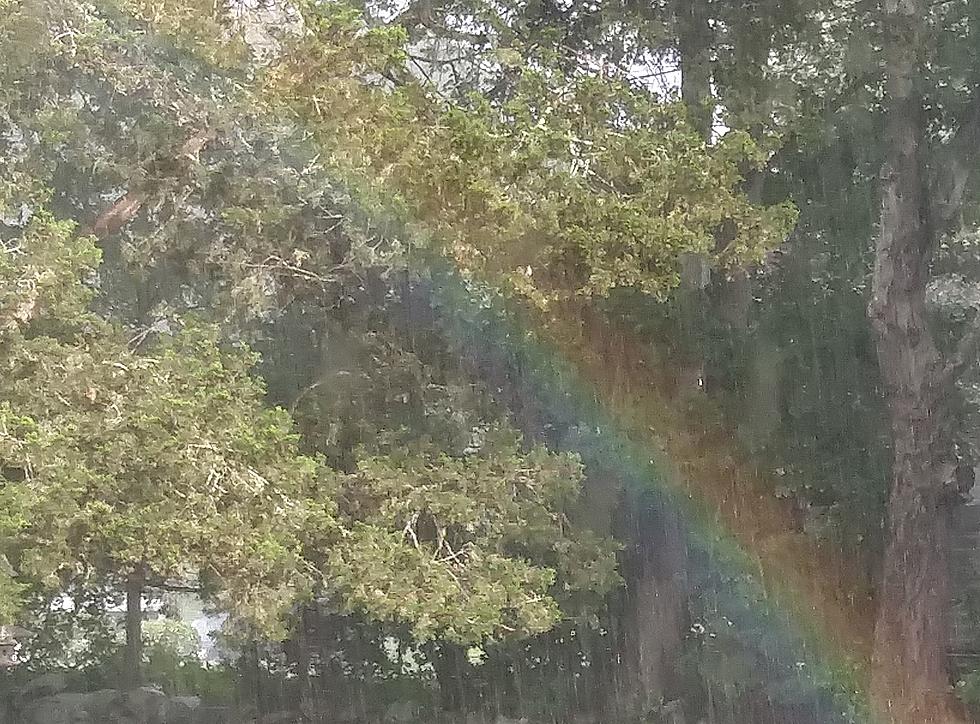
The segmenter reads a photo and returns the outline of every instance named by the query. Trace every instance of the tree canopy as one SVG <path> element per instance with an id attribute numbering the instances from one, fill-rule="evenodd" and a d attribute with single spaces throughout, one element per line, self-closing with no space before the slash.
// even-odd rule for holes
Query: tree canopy
<path id="1" fill-rule="evenodd" d="M 975 590 L 948 598 L 944 572 L 976 457 L 975 300 L 976 12 L 973 3 L 755 2 L 411 2 L 132 0 L 0 0 L 0 514 L 0 623 L 55 621 L 66 596 L 109 628 L 109 606 L 127 597 L 127 636 L 140 644 L 144 601 L 191 590 L 226 620 L 240 668 L 297 689 L 305 707 L 328 679 L 361 702 L 396 681 L 438 688 L 442 712 L 476 706 L 520 717 L 518 689 L 529 680 L 554 719 L 646 720 L 677 715 L 729 722 L 858 716 L 867 699 L 895 723 L 959 718 L 946 687 L 953 676 L 968 692 L 979 675 L 949 668 L 945 622 L 973 627 Z M 832 622 L 864 608 L 852 684 L 818 671 L 799 638 L 749 616 L 807 611 L 805 578 L 829 547 L 848 568 L 824 574 L 840 588 L 810 606 Z M 712 553 L 732 539 L 760 569 L 731 571 Z M 152 652 L 129 648 L 135 667 L 168 657 Z M 170 653 L 185 665 L 194 658 L 183 641 Z M 811 689 L 792 699 L 801 675 Z"/>

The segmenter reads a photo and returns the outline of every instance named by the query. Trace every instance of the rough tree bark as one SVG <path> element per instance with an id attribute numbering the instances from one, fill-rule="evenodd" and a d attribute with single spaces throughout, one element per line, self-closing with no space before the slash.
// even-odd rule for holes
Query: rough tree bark
<path id="1" fill-rule="evenodd" d="M 947 396 L 950 389 L 950 372 L 937 347 L 927 319 L 925 296 L 929 257 L 935 234 L 930 216 L 922 97 L 915 83 L 923 65 L 926 9 L 922 0 L 885 0 L 882 7 L 885 32 L 886 83 L 890 102 L 887 124 L 887 155 L 881 178 L 882 203 L 869 314 L 875 332 L 878 358 L 890 415 L 894 459 L 888 505 L 888 537 L 879 587 L 872 667 L 871 700 L 881 720 L 898 724 L 922 724 L 959 721 L 949 685 L 946 656 L 948 599 L 947 538 L 943 469 L 949 461 Z"/>
<path id="2" fill-rule="evenodd" d="M 674 701 L 694 692 L 685 691 L 682 660 L 684 637 L 690 625 L 687 552 L 679 516 L 656 493 L 625 490 L 618 537 L 627 543 L 621 557 L 621 571 L 626 582 L 621 618 L 622 634 L 619 646 L 624 658 L 617 687 L 622 716 L 627 719 L 650 717 L 661 703 Z M 696 708 L 693 700 L 687 702 L 689 710 Z"/>

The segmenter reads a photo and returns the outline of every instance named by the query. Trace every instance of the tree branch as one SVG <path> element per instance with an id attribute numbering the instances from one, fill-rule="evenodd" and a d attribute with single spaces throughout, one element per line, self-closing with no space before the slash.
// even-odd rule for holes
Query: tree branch
<path id="1" fill-rule="evenodd" d="M 168 582 L 164 581 L 145 582 L 145 587 L 156 589 L 168 592 L 183 593 L 201 593 L 203 589 L 199 586 L 195 586 Z"/>
<path id="2" fill-rule="evenodd" d="M 86 232 L 101 238 L 116 232 L 131 221 L 143 207 L 148 197 L 147 192 L 131 189 L 108 209 L 100 214 Z M 181 145 L 174 157 L 178 164 L 178 173 L 186 173 L 192 163 L 197 163 L 200 152 L 217 135 L 213 129 L 205 129 L 194 134 Z"/>

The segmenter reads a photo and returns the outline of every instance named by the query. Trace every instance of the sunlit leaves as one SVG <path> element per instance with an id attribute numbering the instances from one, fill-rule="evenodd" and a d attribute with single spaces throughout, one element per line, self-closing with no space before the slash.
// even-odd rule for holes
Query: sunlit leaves
<path id="1" fill-rule="evenodd" d="M 469 104 L 449 103 L 426 95 L 426 87 L 411 82 L 384 92 L 347 75 L 343 66 L 318 67 L 297 50 L 320 39 L 309 36 L 273 64 L 265 94 L 285 104 L 347 167 L 383 189 L 394 190 L 410 215 L 429 229 L 437 243 L 468 273 L 475 273 L 542 304 L 571 295 L 603 296 L 615 287 L 632 287 L 662 297 L 679 284 L 678 263 L 683 253 L 698 252 L 725 264 L 753 261 L 785 237 L 796 218 L 790 206 L 762 207 L 750 203 L 740 188 L 742 168 L 764 160 L 746 136 L 735 133 L 711 148 L 685 122 L 680 107 L 656 103 L 622 85 L 589 78 L 566 78 L 552 69 L 524 70 L 516 95 L 501 107 L 475 97 Z"/>

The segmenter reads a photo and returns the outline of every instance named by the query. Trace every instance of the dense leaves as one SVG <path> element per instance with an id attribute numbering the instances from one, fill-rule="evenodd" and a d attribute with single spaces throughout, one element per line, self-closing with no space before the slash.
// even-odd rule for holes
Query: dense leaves
<path id="1" fill-rule="evenodd" d="M 631 287 L 662 296 L 679 284 L 679 257 L 695 251 L 725 263 L 755 260 L 785 236 L 795 216 L 787 206 L 760 207 L 749 202 L 738 186 L 745 167 L 763 163 L 766 155 L 745 135 L 733 132 L 710 148 L 685 121 L 681 106 L 658 103 L 622 84 L 590 77 L 568 78 L 554 67 L 527 67 L 508 102 L 498 105 L 470 96 L 456 103 L 430 99 L 431 89 L 411 81 L 387 91 L 351 82 L 333 56 L 314 62 L 323 24 L 343 38 L 358 37 L 358 23 L 347 16 L 341 26 L 330 7 L 309 18 L 311 30 L 269 67 L 265 92 L 280 100 L 332 153 L 385 189 L 397 191 L 406 209 L 467 273 L 480 274 L 541 304 L 578 294 L 603 295 L 615 287 Z M 383 115 L 361 117 L 380 103 Z M 388 65 L 402 57 L 388 56 Z"/>
<path id="2" fill-rule="evenodd" d="M 453 458 L 428 447 L 387 456 L 366 458 L 345 484 L 342 509 L 353 521 L 353 545 L 342 545 L 336 552 L 346 599 L 385 618 L 414 622 L 414 634 L 423 641 L 435 633 L 458 642 L 478 641 L 493 635 L 525 636 L 549 630 L 559 619 L 557 601 L 548 593 L 556 582 L 566 590 L 606 590 L 616 580 L 608 543 L 574 529 L 564 510 L 576 498 L 582 472 L 572 456 L 553 456 L 541 447 L 522 455 L 512 431 L 493 428 L 476 431 L 478 436 L 462 456 Z"/>
<path id="3" fill-rule="evenodd" d="M 8 543 L 19 579 L 53 589 L 139 577 L 148 586 L 199 585 L 220 609 L 266 633 L 278 632 L 285 610 L 314 593 L 340 597 L 341 604 L 377 617 L 409 622 L 423 638 L 441 634 L 459 640 L 537 633 L 550 627 L 560 617 L 552 589 L 606 589 L 615 581 L 609 545 L 572 545 L 562 507 L 574 499 L 581 476 L 573 463 L 540 450 L 526 458 L 513 443 L 493 458 L 434 455 L 428 464 L 441 484 L 413 487 L 415 460 L 388 456 L 365 459 L 350 480 L 298 454 L 298 446 L 330 454 L 329 440 L 297 437 L 288 414 L 263 407 L 264 387 L 250 374 L 257 357 L 222 338 L 217 328 L 186 320 L 189 295 L 235 304 L 245 319 L 315 293 L 336 299 L 338 283 L 369 271 L 383 259 L 342 212 L 349 203 L 296 138 L 229 99 L 227 107 L 199 93 L 212 75 L 170 74 L 144 62 L 162 50 L 133 33 L 131 46 L 110 42 L 105 23 L 91 8 L 64 5 L 65 16 L 47 16 L 45 7 L 37 16 L 26 10 L 7 19 L 17 36 L 46 22 L 70 24 L 73 43 L 54 36 L 22 52 L 48 57 L 77 107 L 72 118 L 60 114 L 36 78 L 22 78 L 8 117 L 10 178 L 29 177 L 33 185 L 11 190 L 5 202 L 14 212 L 4 264 L 6 351 L 4 464 L 12 477 L 3 489 L 11 498 Z M 405 559 L 410 536 L 381 509 L 346 506 L 339 520 L 334 510 L 352 489 L 369 498 L 381 492 L 421 513 L 448 506 L 460 484 L 490 507 L 481 513 L 460 511 L 439 524 L 447 549 Z M 229 129 L 197 143 L 193 157 L 170 159 L 159 145 L 162 132 L 186 148 L 180 128 L 193 108 L 229 119 Z M 93 240 L 43 214 L 35 199 L 48 197 L 63 211 L 96 218 L 90 228 L 99 235 L 122 233 L 122 245 L 108 244 L 108 262 L 100 268 Z M 392 579 L 396 572 L 408 576 L 418 603 L 390 609 L 406 592 L 392 589 L 387 598 L 363 595 L 365 582 Z M 140 290 L 158 279 L 152 269 L 177 271 L 184 279 L 175 299 L 151 285 L 149 302 Z M 83 159 L 91 172 L 59 186 L 63 166 Z M 113 146 L 110 137 L 132 123 L 134 146 Z M 106 213 L 105 183 L 124 183 Z M 304 394 L 299 414 L 325 409 Z M 148 162 L 138 139 L 156 144 Z M 114 93 L 136 96 L 133 102 L 112 103 Z M 323 233 L 336 240 L 333 248 L 316 244 Z M 54 194 L 24 193 L 52 183 Z M 210 237 L 209 248 L 181 241 Z M 94 311 L 125 314 L 112 322 Z M 426 577 L 435 580 L 430 591 L 417 586 Z M 510 505 L 492 499 L 508 490 Z M 126 266 L 138 260 L 151 272 Z M 461 570 L 468 586 L 455 585 Z"/>
<path id="4" fill-rule="evenodd" d="M 244 665 L 297 675 L 296 688 L 336 668 L 339 682 L 438 678 L 447 707 L 490 706 L 513 715 L 518 670 L 573 707 L 601 709 L 606 720 L 673 715 L 681 649 L 697 683 L 683 693 L 687 718 L 791 720 L 773 702 L 791 697 L 753 623 L 728 619 L 717 591 L 746 574 L 694 570 L 668 509 L 609 478 L 607 428 L 572 419 L 562 373 L 487 340 L 531 346 L 555 330 L 489 333 L 516 320 L 609 324 L 609 336 L 670 365 L 691 364 L 694 394 L 664 395 L 699 420 L 714 420 L 705 392 L 730 414 L 719 428 L 734 441 L 719 474 L 744 457 L 800 515 L 790 532 L 854 550 L 872 582 L 883 543 L 888 440 L 877 367 L 865 314 L 888 95 L 879 50 L 890 30 L 864 2 L 532 2 L 281 2 L 0 0 L 0 621 L 29 616 L 46 623 L 34 649 L 83 624 L 92 630 L 92 652 L 34 659 L 96 665 L 109 622 L 91 620 L 138 574 L 153 595 L 168 587 L 194 588 L 235 624 Z M 921 78 L 923 168 L 946 228 L 973 217 L 970 187 L 956 171 L 973 149 L 961 136 L 974 111 L 976 13 L 967 2 L 930 4 Z M 974 315 L 974 242 L 968 234 L 942 242 L 931 292 L 942 349 L 952 348 Z M 956 399 L 956 451 L 966 460 L 975 444 L 975 399 Z M 626 368 L 617 396 L 662 383 L 642 362 Z M 473 301 L 472 307 L 441 298 L 433 262 Z M 692 255 L 712 270 L 674 297 Z M 286 649 L 264 649 L 252 639 L 289 633 Z M 51 605 L 61 593 L 79 603 L 77 617 Z"/>
<path id="5" fill-rule="evenodd" d="M 269 630 L 308 577 L 300 563 L 298 531 L 304 526 L 303 501 L 317 469 L 313 461 L 297 455 L 289 418 L 282 412 L 262 408 L 262 388 L 248 372 L 255 359 L 245 351 L 222 351 L 211 329 L 190 327 L 160 337 L 144 351 L 132 352 L 121 330 L 90 314 L 81 275 L 94 271 L 95 251 L 89 240 L 72 238 L 70 225 L 49 223 L 40 215 L 29 224 L 17 248 L 5 251 L 5 288 L 21 289 L 20 303 L 8 310 L 4 340 L 3 470 L 10 471 L 3 489 L 18 520 L 5 538 L 16 567 L 25 578 L 55 588 L 75 578 L 101 580 L 138 575 L 153 583 L 216 575 L 237 613 Z M 61 267 L 44 265 L 54 257 Z"/>

